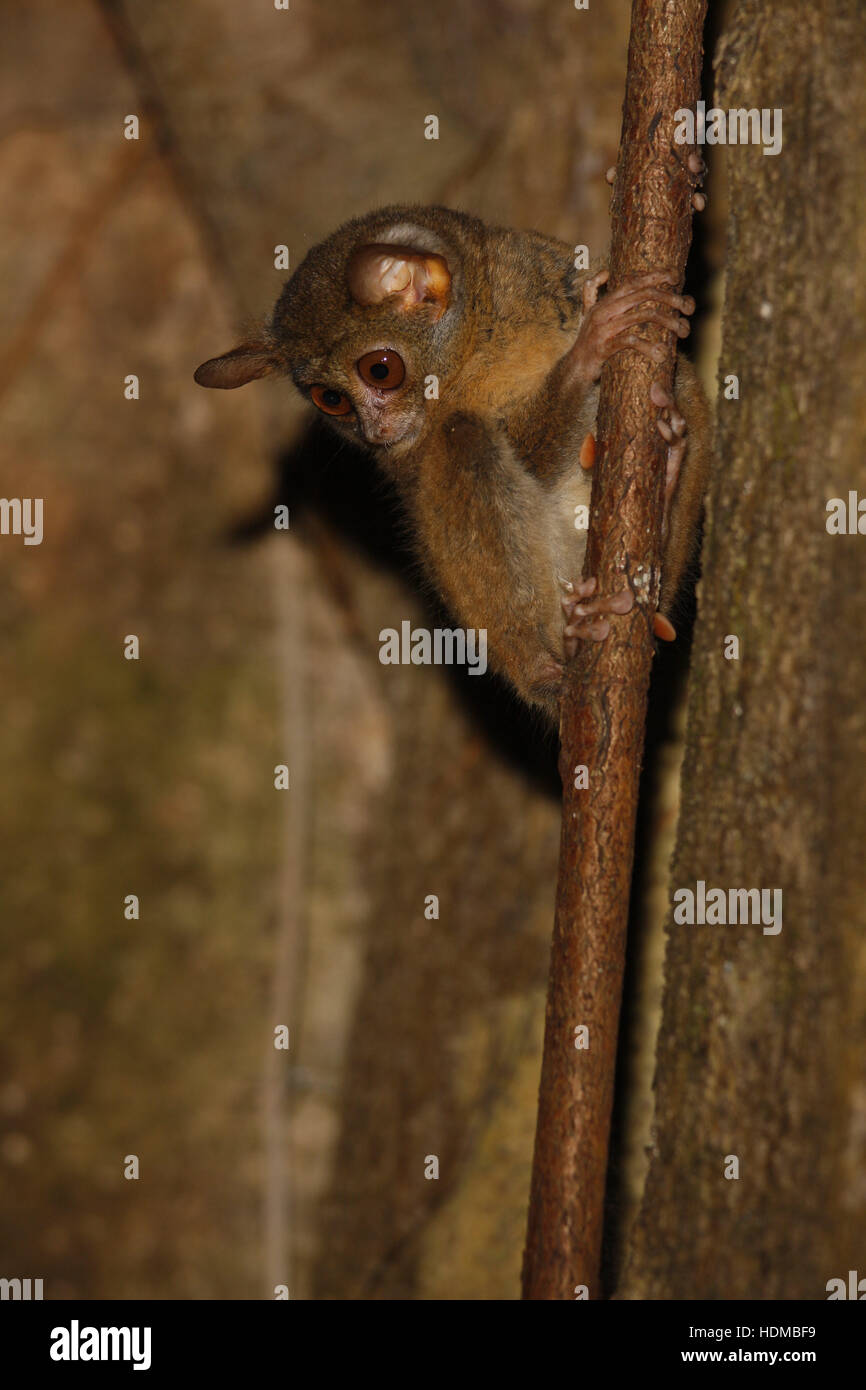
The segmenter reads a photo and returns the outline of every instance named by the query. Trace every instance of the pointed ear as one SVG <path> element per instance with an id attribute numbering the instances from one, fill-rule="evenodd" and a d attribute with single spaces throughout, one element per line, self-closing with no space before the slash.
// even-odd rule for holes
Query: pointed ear
<path id="1" fill-rule="evenodd" d="M 391 298 L 399 310 L 409 310 L 420 304 L 431 304 L 436 311 L 434 317 L 439 318 L 449 304 L 452 277 L 444 257 L 435 253 L 416 250 L 410 247 L 385 243 L 375 243 L 360 247 L 350 257 L 347 270 L 349 288 L 354 300 L 361 305 L 375 305 Z"/>
<path id="2" fill-rule="evenodd" d="M 204 387 L 222 389 L 233 389 L 279 370 L 279 366 L 269 345 L 264 342 L 248 342 L 239 346 L 223 356 L 208 360 L 199 366 L 194 375 L 195 382 Z"/>

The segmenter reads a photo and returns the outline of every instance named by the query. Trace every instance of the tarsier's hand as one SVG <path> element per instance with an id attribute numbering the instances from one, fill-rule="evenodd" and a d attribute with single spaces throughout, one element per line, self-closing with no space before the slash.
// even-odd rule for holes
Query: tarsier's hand
<path id="1" fill-rule="evenodd" d="M 608 281 L 609 271 L 602 270 L 591 277 L 583 287 L 584 314 L 576 340 L 567 357 L 569 374 L 582 383 L 589 384 L 597 380 L 606 361 L 616 353 L 628 349 L 635 350 L 656 363 L 663 359 L 666 350 L 659 344 L 653 344 L 634 331 L 642 324 L 653 323 L 674 332 L 680 338 L 685 338 L 691 330 L 686 316 L 694 312 L 695 302 L 691 297 L 678 294 L 671 289 L 672 272 L 663 270 L 630 277 L 614 290 L 599 298 L 599 288 Z"/>

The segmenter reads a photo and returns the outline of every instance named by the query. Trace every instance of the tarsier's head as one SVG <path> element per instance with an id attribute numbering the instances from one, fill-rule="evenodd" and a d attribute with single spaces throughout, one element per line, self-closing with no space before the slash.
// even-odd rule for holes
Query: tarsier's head
<path id="1" fill-rule="evenodd" d="M 424 432 L 436 400 L 462 358 L 466 298 L 472 291 L 467 255 L 482 225 L 473 219 L 443 208 L 391 207 L 349 223 L 310 251 L 284 288 L 267 329 L 225 355 L 201 364 L 194 377 L 203 386 L 227 389 L 270 374 L 286 375 L 333 425 L 394 458 L 407 451 Z"/>

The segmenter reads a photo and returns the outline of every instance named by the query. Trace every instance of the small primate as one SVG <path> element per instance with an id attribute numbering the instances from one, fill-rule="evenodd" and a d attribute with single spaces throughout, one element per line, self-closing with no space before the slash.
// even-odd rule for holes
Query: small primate
<path id="1" fill-rule="evenodd" d="M 365 444 L 401 495 L 422 563 L 445 604 L 465 627 L 487 630 L 489 659 L 526 701 L 558 720 L 563 664 L 581 639 L 604 640 L 610 629 L 608 614 L 629 612 L 634 592 L 598 595 L 594 577 L 581 578 L 587 533 L 575 529 L 575 508 L 589 502 L 599 378 L 604 362 L 626 348 L 658 361 L 660 350 L 640 334 L 641 325 L 656 324 L 685 338 L 695 301 L 673 290 L 670 273 L 662 269 L 631 278 L 610 292 L 602 292 L 608 271 L 578 272 L 569 245 L 542 235 L 487 226 L 476 218 L 441 207 L 396 206 L 351 221 L 310 251 L 281 291 L 269 326 L 254 338 L 199 367 L 194 377 L 203 387 L 233 388 L 269 374 L 287 376 L 336 429 Z M 691 364 L 679 360 L 673 399 L 657 381 L 650 392 L 667 449 L 661 599 L 654 630 L 661 636 L 675 635 L 666 616 L 692 553 L 710 454 L 709 410 Z"/>

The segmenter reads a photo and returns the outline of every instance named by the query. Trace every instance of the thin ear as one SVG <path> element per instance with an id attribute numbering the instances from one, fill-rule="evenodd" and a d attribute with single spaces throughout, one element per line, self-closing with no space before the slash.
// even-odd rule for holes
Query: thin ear
<path id="1" fill-rule="evenodd" d="M 262 342 L 250 342 L 241 345 L 224 355 L 207 361 L 200 365 L 193 376 L 200 386 L 218 389 L 233 389 L 279 370 L 279 365 L 267 344 Z"/>
<path id="2" fill-rule="evenodd" d="M 446 259 L 437 253 L 420 251 L 410 247 L 385 243 L 375 243 L 359 247 L 350 258 L 347 270 L 349 289 L 356 302 L 362 305 L 375 305 L 392 298 L 401 310 L 411 309 L 421 304 L 431 304 L 437 311 L 434 316 L 439 318 L 449 304 L 452 277 Z"/>

